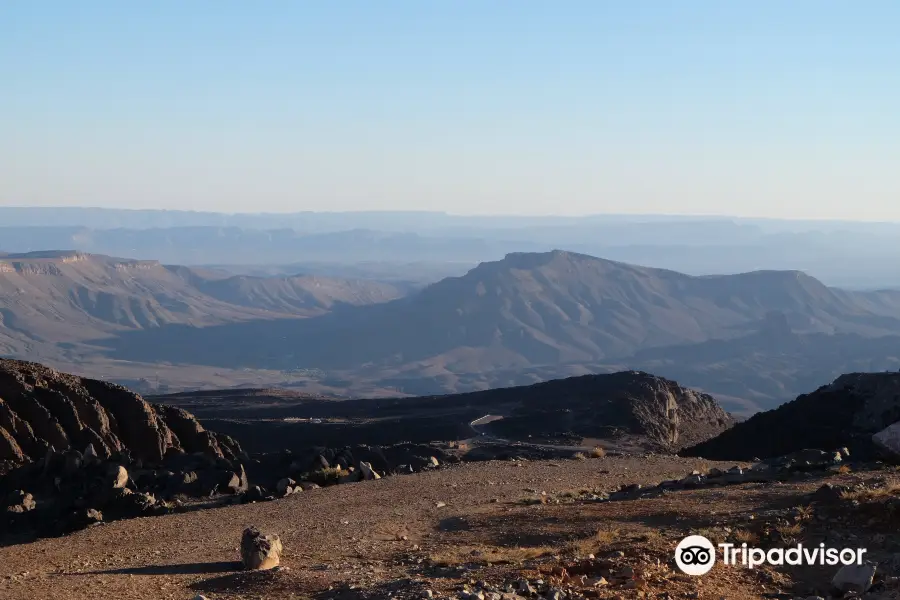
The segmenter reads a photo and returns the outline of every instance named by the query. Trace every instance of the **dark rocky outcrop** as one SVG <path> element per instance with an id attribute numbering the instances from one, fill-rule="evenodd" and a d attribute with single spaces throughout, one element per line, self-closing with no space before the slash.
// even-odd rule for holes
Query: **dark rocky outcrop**
<path id="1" fill-rule="evenodd" d="M 316 398 L 286 399 L 271 395 L 262 403 L 254 390 L 249 390 L 240 402 L 237 390 L 212 399 L 205 391 L 158 397 L 159 402 L 189 408 L 197 405 L 199 418 L 212 429 L 234 435 L 250 453 L 271 453 L 287 449 L 300 453 L 312 446 L 339 448 L 348 443 L 387 447 L 407 442 L 424 445 L 437 441 L 455 441 L 486 433 L 489 437 L 526 442 L 543 441 L 551 445 L 579 445 L 583 437 L 597 439 L 604 445 L 668 452 L 714 437 L 733 424 L 732 418 L 711 395 L 681 386 L 677 382 L 640 371 L 623 371 L 618 373 L 582 375 L 527 385 L 448 395 L 341 400 Z M 484 416 L 501 417 L 478 424 Z"/>
<path id="2" fill-rule="evenodd" d="M 128 452 L 132 458 L 153 464 L 161 462 L 168 453 L 198 452 L 218 458 L 235 459 L 240 452 L 240 446 L 231 438 L 206 431 L 190 414 L 180 409 L 150 404 L 139 395 L 117 385 L 62 373 L 39 364 L 14 360 L 0 359 L 0 459 L 15 465 L 42 458 L 51 447 L 60 452 L 71 449 L 82 452 L 90 445 L 101 459 L 108 458 L 114 454 Z"/>
<path id="3" fill-rule="evenodd" d="M 532 386 L 475 392 L 471 396 L 482 395 L 487 404 L 514 401 L 520 404 L 502 419 L 491 423 L 487 429 L 499 437 L 525 439 L 529 436 L 545 435 L 549 432 L 566 432 L 577 437 L 622 440 L 652 450 L 671 451 L 709 439 L 733 425 L 732 417 L 709 395 L 684 387 L 673 381 L 640 371 L 623 371 L 617 373 L 576 377 L 536 384 Z"/>
<path id="4" fill-rule="evenodd" d="M 0 359 L 0 499 L 6 498 L 6 509 L 0 512 L 0 531 L 22 531 L 38 535 L 55 535 L 107 520 L 164 513 L 177 507 L 180 496 L 209 496 L 226 490 L 231 477 L 237 471 L 243 493 L 247 488 L 247 476 L 243 465 L 249 458 L 232 438 L 205 430 L 190 413 L 177 408 L 155 405 L 121 386 L 65 374 L 35 363 Z"/>
<path id="5" fill-rule="evenodd" d="M 817 448 L 831 450 L 848 447 L 854 457 L 861 459 L 874 458 L 881 454 L 872 440 L 872 435 L 900 420 L 900 373 L 854 373 L 841 376 L 831 383 L 772 410 L 760 413 L 709 440 L 685 449 L 680 454 L 719 460 L 748 460 L 780 456 L 808 448 Z"/>

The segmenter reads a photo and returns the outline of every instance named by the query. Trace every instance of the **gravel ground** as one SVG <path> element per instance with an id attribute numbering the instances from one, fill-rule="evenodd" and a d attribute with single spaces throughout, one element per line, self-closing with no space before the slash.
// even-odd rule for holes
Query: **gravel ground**
<path id="1" fill-rule="evenodd" d="M 570 553 L 599 553 L 621 546 L 626 556 L 647 565 L 666 562 L 684 531 L 743 514 L 804 491 L 814 490 L 821 480 L 763 488 L 743 486 L 672 493 L 656 499 L 600 503 L 540 503 L 541 491 L 559 499 L 583 489 L 615 490 L 622 484 L 648 484 L 682 476 L 694 469 L 726 468 L 734 464 L 659 456 L 642 458 L 609 457 L 585 460 L 468 463 L 429 472 L 307 491 L 278 501 L 115 522 L 54 539 L 0 548 L 0 598 L 9 600 L 125 598 L 144 599 L 190 599 L 201 593 L 209 598 L 418 598 L 426 588 L 443 597 L 471 579 L 482 578 L 498 583 L 528 572 L 539 578 L 541 562 L 532 560 L 541 553 L 562 565 Z M 665 597 L 756 598 L 777 584 L 752 572 L 718 566 L 703 579 L 660 574 L 653 592 L 621 591 L 621 598 Z M 242 530 L 250 524 L 281 536 L 285 549 L 280 570 L 250 573 L 238 570 L 238 546 Z"/>

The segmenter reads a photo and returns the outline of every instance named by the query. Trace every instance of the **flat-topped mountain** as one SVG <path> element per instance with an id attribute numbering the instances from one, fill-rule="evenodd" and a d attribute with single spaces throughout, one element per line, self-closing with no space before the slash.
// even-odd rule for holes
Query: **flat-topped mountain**
<path id="1" fill-rule="evenodd" d="M 664 270 L 639 267 L 567 252 L 558 251 L 538 254 L 512 254 L 500 261 L 481 264 L 462 277 L 447 278 L 415 294 L 384 304 L 364 307 L 316 319 L 277 324 L 251 323 L 196 331 L 160 330 L 126 338 L 116 348 L 122 357 L 161 359 L 152 349 L 173 335 L 189 354 L 193 344 L 216 348 L 197 358 L 207 364 L 261 366 L 253 358 L 264 355 L 276 357 L 267 365 L 347 369 L 365 364 L 426 365 L 459 373 L 540 365 L 622 359 L 640 350 L 742 337 L 761 332 L 775 337 L 787 333 L 853 333 L 870 336 L 900 333 L 900 292 L 862 293 L 832 289 L 799 272 L 757 272 L 734 275 L 694 277 Z M 296 344 L 302 340 L 315 340 L 314 344 Z"/>

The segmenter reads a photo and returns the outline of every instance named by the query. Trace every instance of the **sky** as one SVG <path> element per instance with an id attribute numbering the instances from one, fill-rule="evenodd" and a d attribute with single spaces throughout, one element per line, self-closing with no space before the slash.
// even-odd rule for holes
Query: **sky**
<path id="1" fill-rule="evenodd" d="M 306 2 L 291 0 L 157 0 L 153 2 L 24 0 L 0 3 L 0 205 L 176 208 L 230 212 L 325 210 L 439 210 L 460 214 L 544 214 L 649 213 L 900 221 L 900 4 L 892 0 L 693 1 L 503 0 Z"/>

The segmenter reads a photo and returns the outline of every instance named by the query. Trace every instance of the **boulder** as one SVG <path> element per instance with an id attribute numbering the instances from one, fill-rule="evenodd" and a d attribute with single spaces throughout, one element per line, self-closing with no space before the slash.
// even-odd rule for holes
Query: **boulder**
<path id="1" fill-rule="evenodd" d="M 251 526 L 243 531 L 240 547 L 242 564 L 246 570 L 265 570 L 274 568 L 280 564 L 280 556 L 283 549 L 279 536 L 274 534 L 263 535 L 256 527 Z"/>
<path id="2" fill-rule="evenodd" d="M 129 475 L 125 467 L 118 465 L 111 465 L 109 469 L 109 481 L 112 488 L 116 489 L 125 488 L 128 483 Z"/>
<path id="3" fill-rule="evenodd" d="M 244 466 L 240 464 L 240 473 L 233 473 L 226 487 L 232 494 L 238 494 L 246 492 L 249 488 L 249 484 L 246 472 Z"/>
<path id="4" fill-rule="evenodd" d="M 860 565 L 853 564 L 849 565 L 845 565 L 837 572 L 832 581 L 832 586 L 843 595 L 849 593 L 862 594 L 869 590 L 873 583 L 876 567 L 873 563 L 867 562 Z"/>
<path id="5" fill-rule="evenodd" d="M 374 480 L 382 478 L 373 468 L 371 464 L 367 462 L 361 461 L 359 464 L 359 469 L 361 473 L 362 479 L 367 480 Z"/>
<path id="6" fill-rule="evenodd" d="M 900 421 L 890 425 L 877 433 L 873 434 L 872 439 L 873 443 L 887 456 L 895 460 L 900 460 Z"/>
<path id="7" fill-rule="evenodd" d="M 246 503 L 260 502 L 274 498 L 267 496 L 266 490 L 258 486 L 253 486 L 246 491 L 243 495 L 242 501 Z"/>
<path id="8" fill-rule="evenodd" d="M 280 495 L 284 496 L 292 492 L 294 487 L 296 483 L 293 479 L 289 478 L 283 478 L 277 482 L 276 487 L 276 492 Z"/>

